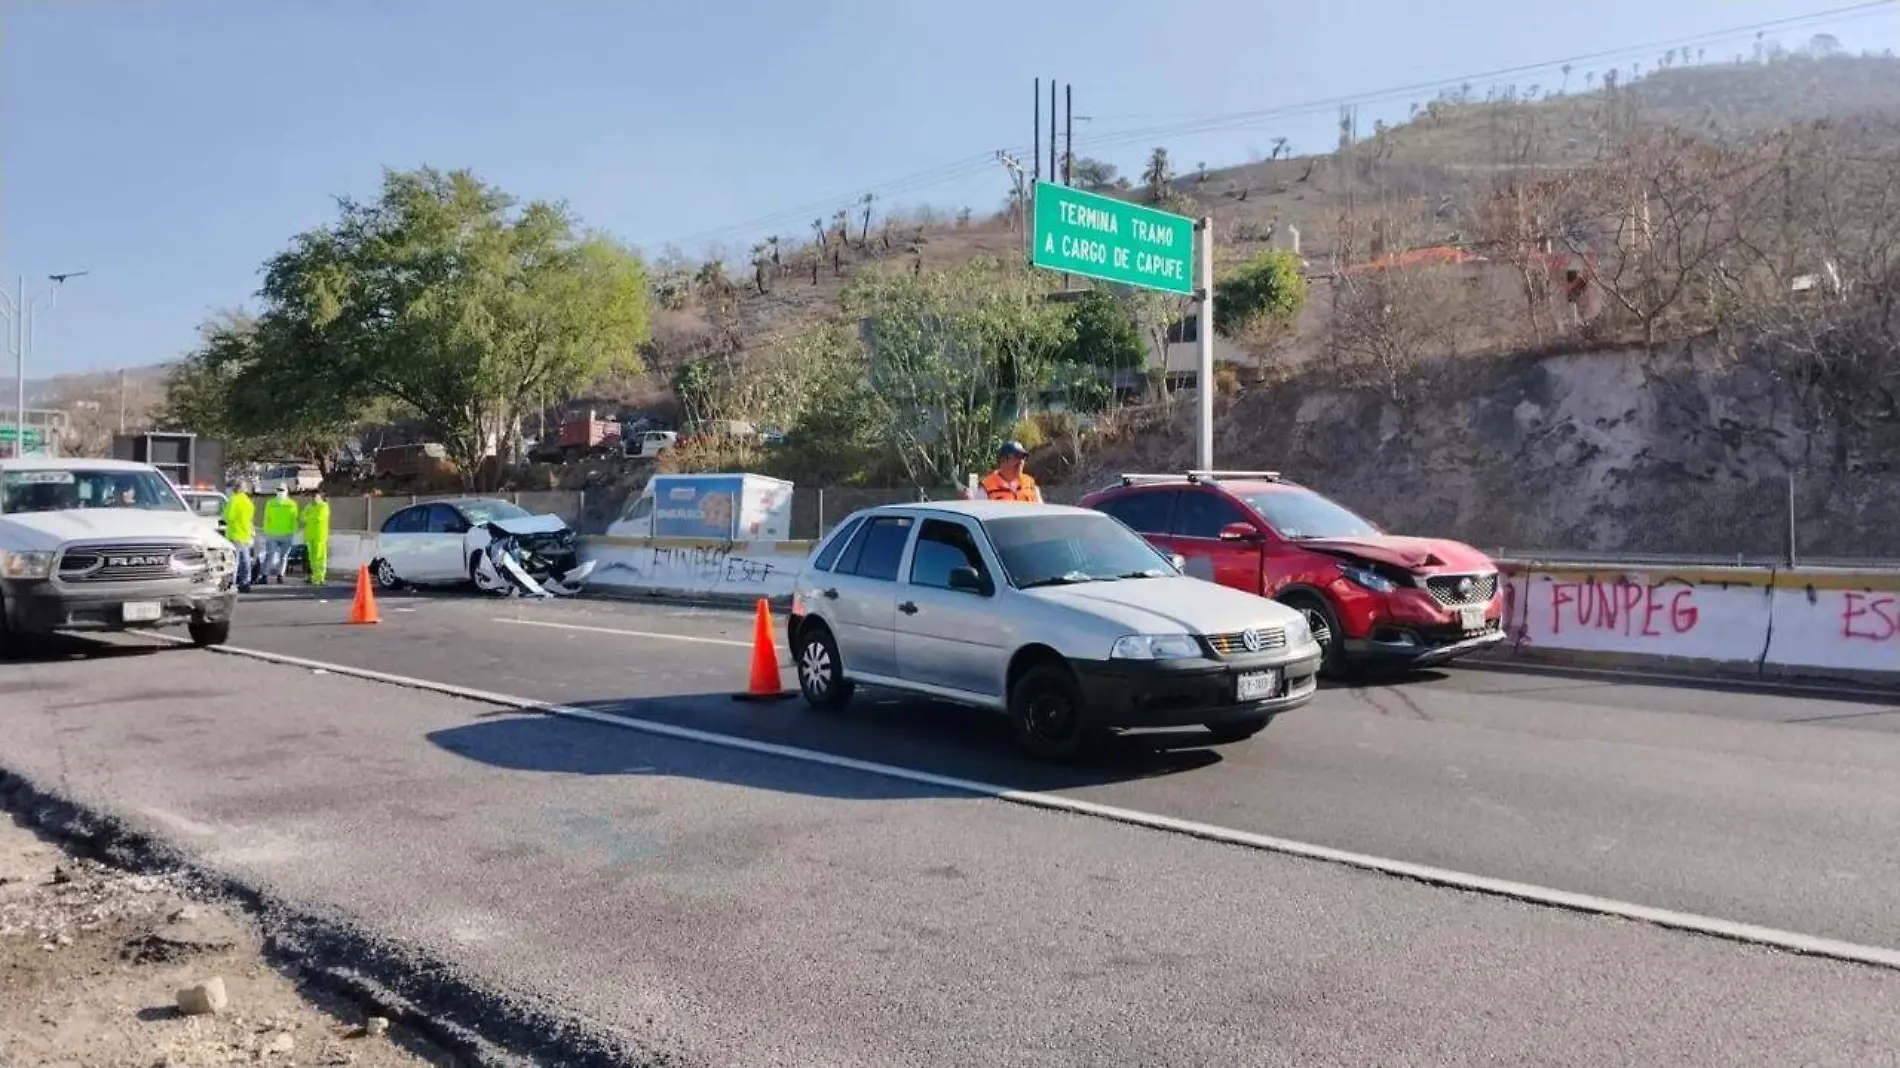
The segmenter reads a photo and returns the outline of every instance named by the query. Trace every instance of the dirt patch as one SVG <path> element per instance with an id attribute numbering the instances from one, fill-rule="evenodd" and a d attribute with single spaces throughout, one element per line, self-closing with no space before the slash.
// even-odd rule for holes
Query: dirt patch
<path id="1" fill-rule="evenodd" d="M 264 960 L 260 935 L 244 914 L 223 905 L 193 899 L 180 882 L 164 876 L 135 875 L 71 854 L 0 814 L 0 1037 L 0 1063 L 12 1068 L 67 1066 L 90 1068 L 263 1064 L 286 1066 L 354 1065 L 375 1068 L 459 1063 L 411 1034 L 365 1017 L 354 1007 L 304 987 Z M 227 1003 L 216 1013 L 187 1015 L 179 1011 L 179 991 L 218 979 Z"/>

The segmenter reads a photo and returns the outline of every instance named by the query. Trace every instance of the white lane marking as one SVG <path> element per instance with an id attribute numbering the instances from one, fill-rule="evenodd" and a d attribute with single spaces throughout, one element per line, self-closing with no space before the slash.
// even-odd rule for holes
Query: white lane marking
<path id="1" fill-rule="evenodd" d="M 533 626 L 663 640 L 745 648 L 750 648 L 750 642 L 694 636 L 545 621 L 494 617 L 493 622 L 512 625 Z"/>
<path id="2" fill-rule="evenodd" d="M 360 678 L 530 712 L 538 712 L 709 745 L 865 773 L 1027 806 L 1094 818 L 1251 849 L 1341 865 L 1370 872 L 1581 913 L 1615 917 L 1685 932 L 1899 971 L 1900 950 L 1867 945 L 1418 864 L 1035 791 L 1028 791 L 817 751 L 560 704 L 553 704 L 451 684 L 258 650 L 219 645 L 210 651 Z M 187 645 L 185 638 L 155 633 L 150 637 Z"/>

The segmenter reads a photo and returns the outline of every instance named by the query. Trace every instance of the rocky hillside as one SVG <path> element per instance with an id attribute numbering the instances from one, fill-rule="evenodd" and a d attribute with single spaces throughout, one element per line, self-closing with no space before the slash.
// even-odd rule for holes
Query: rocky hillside
<path id="1" fill-rule="evenodd" d="M 1482 369 L 1428 368 L 1437 387 L 1401 406 L 1381 390 L 1342 388 L 1315 372 L 1225 398 L 1217 423 L 1216 458 L 1222 468 L 1279 470 L 1362 511 L 1391 530 L 1458 538 L 1490 548 L 1778 557 L 1786 550 L 1789 481 L 1793 481 L 1797 547 L 1803 557 L 1900 559 L 1900 412 L 1886 411 L 1856 427 L 1816 416 L 1809 397 L 1771 364 L 1704 341 L 1657 350 L 1623 349 L 1501 361 Z M 1119 470 L 1180 470 L 1192 464 L 1191 412 L 1184 407 L 1171 421 L 1134 431 L 1088 458 L 1073 480 L 1077 489 L 1104 484 Z"/>

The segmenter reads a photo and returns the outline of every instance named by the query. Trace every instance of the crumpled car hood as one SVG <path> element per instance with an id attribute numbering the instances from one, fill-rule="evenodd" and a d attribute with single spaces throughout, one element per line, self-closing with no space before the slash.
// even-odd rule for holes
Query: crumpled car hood
<path id="1" fill-rule="evenodd" d="M 567 524 L 559 516 L 549 514 L 517 518 L 491 520 L 490 525 L 512 535 L 522 535 L 552 533 L 557 533 L 567 529 Z"/>
<path id="2" fill-rule="evenodd" d="M 1353 557 L 1419 572 L 1496 570 L 1496 566 L 1487 555 L 1465 544 L 1449 540 L 1391 535 L 1369 535 L 1365 536 L 1321 539 L 1301 539 L 1293 544 L 1303 549 Z"/>

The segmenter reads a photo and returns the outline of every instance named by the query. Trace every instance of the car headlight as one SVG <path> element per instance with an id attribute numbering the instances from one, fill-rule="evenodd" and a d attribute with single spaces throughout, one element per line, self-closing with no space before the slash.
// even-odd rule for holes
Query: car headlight
<path id="1" fill-rule="evenodd" d="M 1112 659 L 1147 660 L 1163 660 L 1195 658 L 1203 655 L 1200 645 L 1192 636 L 1185 634 L 1156 634 L 1152 635 L 1130 635 L 1119 638 L 1115 643 L 1110 654 Z"/>
<path id="2" fill-rule="evenodd" d="M 1374 592 L 1389 593 L 1399 588 L 1397 583 L 1369 569 L 1340 563 L 1339 567 L 1343 576 L 1355 584 Z"/>
<path id="3" fill-rule="evenodd" d="M 57 557 L 57 553 L 36 551 L 20 552 L 8 551 L 0 554 L 0 574 L 7 578 L 20 579 L 43 579 L 51 576 Z"/>
<path id="4" fill-rule="evenodd" d="M 1290 620 L 1285 626 L 1286 641 L 1289 648 L 1299 647 L 1309 642 L 1312 638 L 1311 627 L 1304 614 L 1297 614 L 1294 619 Z"/>

